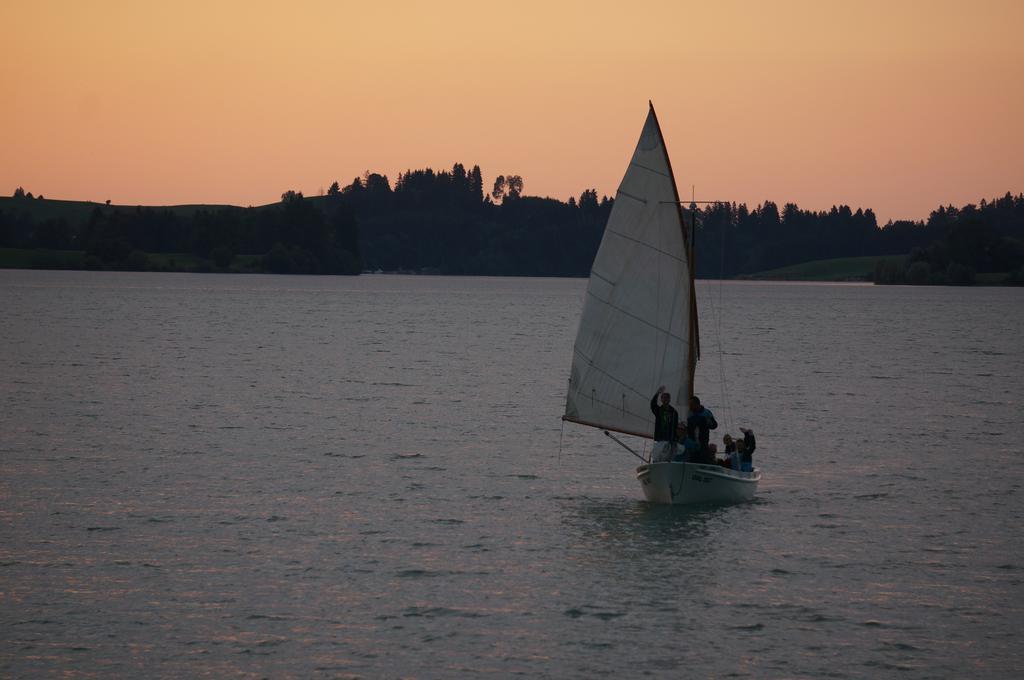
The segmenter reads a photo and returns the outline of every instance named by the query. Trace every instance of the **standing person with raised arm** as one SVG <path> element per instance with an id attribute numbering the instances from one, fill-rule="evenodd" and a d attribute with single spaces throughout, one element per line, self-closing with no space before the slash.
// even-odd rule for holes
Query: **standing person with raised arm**
<path id="1" fill-rule="evenodd" d="M 753 468 L 752 455 L 756 448 L 756 441 L 752 429 L 740 427 L 745 437 L 737 442 L 738 445 L 742 444 L 742 448 L 739 449 L 740 457 L 740 470 L 747 472 L 752 472 Z"/>
<path id="2" fill-rule="evenodd" d="M 678 432 L 679 416 L 677 411 L 671 404 L 671 396 L 662 384 L 651 399 L 650 406 L 655 418 L 654 445 L 652 449 L 651 462 L 666 462 L 673 460 L 678 439 Z"/>

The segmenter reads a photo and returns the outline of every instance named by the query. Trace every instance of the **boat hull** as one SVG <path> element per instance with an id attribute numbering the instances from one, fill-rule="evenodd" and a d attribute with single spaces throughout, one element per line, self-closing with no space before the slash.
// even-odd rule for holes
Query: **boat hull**
<path id="1" fill-rule="evenodd" d="M 715 465 L 674 462 L 644 464 L 637 468 L 637 478 L 648 502 L 662 504 L 737 503 L 753 500 L 762 473 L 755 468 L 753 472 L 738 472 Z"/>

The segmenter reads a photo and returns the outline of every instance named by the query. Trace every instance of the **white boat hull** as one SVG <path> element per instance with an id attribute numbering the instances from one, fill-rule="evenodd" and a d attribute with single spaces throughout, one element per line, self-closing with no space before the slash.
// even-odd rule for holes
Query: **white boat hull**
<path id="1" fill-rule="evenodd" d="M 662 504 L 735 503 L 750 501 L 754 496 L 762 473 L 755 467 L 754 472 L 739 472 L 716 465 L 674 462 L 644 464 L 637 468 L 637 476 L 647 501 Z"/>

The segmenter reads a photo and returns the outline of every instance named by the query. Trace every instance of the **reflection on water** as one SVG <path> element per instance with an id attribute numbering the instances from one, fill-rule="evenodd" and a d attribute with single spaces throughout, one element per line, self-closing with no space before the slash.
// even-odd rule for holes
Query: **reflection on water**
<path id="1" fill-rule="evenodd" d="M 743 516 L 749 509 L 734 505 L 705 505 L 683 506 L 657 505 L 631 499 L 596 500 L 588 499 L 583 502 L 567 499 L 559 502 L 560 518 L 567 541 L 566 556 L 575 563 L 594 565 L 599 569 L 630 572 L 634 578 L 647 574 L 661 574 L 661 578 L 669 583 L 684 582 L 713 569 L 722 556 L 722 544 L 744 538 L 736 535 L 735 526 L 742 526 Z"/>
<path id="2" fill-rule="evenodd" d="M 583 536 L 606 541 L 625 540 L 647 542 L 653 550 L 662 543 L 669 543 L 677 547 L 680 542 L 699 540 L 707 535 L 710 526 L 733 510 L 736 506 L 711 505 L 674 506 L 653 504 L 634 499 L 623 498 L 614 500 L 600 499 L 567 499 L 559 502 L 565 525 Z"/>

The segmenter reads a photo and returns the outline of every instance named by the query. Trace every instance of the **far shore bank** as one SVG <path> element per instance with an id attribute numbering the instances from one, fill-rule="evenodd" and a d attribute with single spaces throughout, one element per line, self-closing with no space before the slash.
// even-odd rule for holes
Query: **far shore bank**
<path id="1" fill-rule="evenodd" d="M 146 253 L 134 251 L 129 259 L 129 266 L 114 268 L 102 266 L 102 262 L 89 256 L 86 251 L 0 248 L 0 269 L 204 273 L 241 274 L 279 274 L 265 266 L 263 255 L 237 255 L 228 260 L 219 262 L 186 253 Z M 738 281 L 817 282 L 842 283 L 875 283 L 874 274 L 880 264 L 893 266 L 903 262 L 906 256 L 861 257 L 811 261 L 773 270 L 723 279 Z M 1014 277 L 1013 272 L 976 273 L 971 286 L 1009 286 L 1022 285 Z M 377 270 L 364 270 L 355 275 L 462 276 L 466 274 L 448 274 L 436 268 Z M 701 280 L 718 280 L 718 277 L 697 277 Z M 582 278 L 569 276 L 559 278 Z"/>

